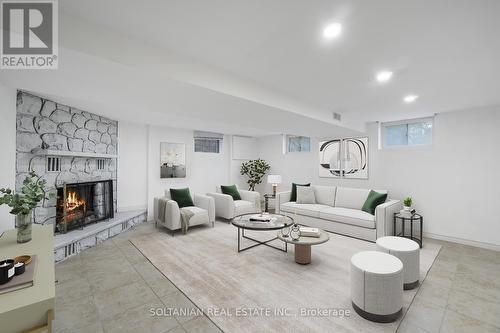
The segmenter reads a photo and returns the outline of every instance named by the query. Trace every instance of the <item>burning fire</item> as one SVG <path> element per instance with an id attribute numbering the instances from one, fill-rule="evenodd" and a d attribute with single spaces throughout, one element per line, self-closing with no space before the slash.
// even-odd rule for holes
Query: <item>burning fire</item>
<path id="1" fill-rule="evenodd" d="M 76 192 L 69 192 L 66 201 L 66 207 L 68 211 L 72 211 L 82 206 L 85 207 L 86 203 L 85 200 L 81 199 L 78 198 Z"/>

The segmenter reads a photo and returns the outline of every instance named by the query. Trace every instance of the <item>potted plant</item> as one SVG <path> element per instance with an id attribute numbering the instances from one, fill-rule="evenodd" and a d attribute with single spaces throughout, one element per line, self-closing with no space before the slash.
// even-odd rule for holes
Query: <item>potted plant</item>
<path id="1" fill-rule="evenodd" d="M 3 194 L 0 198 L 0 205 L 6 204 L 13 209 L 9 212 L 16 216 L 16 225 L 18 229 L 17 234 L 17 243 L 25 243 L 31 241 L 31 233 L 33 209 L 37 206 L 39 202 L 46 198 L 44 188 L 46 184 L 46 180 L 42 179 L 33 172 L 31 172 L 24 180 L 20 192 L 17 193 L 10 189 L 1 188 L 0 191 Z"/>
<path id="2" fill-rule="evenodd" d="M 243 175 L 248 177 L 247 183 L 250 191 L 254 191 L 256 185 L 261 183 L 264 176 L 269 169 L 270 171 L 270 165 L 265 161 L 260 158 L 256 160 L 251 160 L 242 163 L 240 172 L 242 176 Z"/>
<path id="3" fill-rule="evenodd" d="M 412 209 L 412 198 L 410 197 L 406 197 L 408 198 L 405 198 L 403 202 L 404 206 L 404 210 L 407 211 L 411 211 Z"/>

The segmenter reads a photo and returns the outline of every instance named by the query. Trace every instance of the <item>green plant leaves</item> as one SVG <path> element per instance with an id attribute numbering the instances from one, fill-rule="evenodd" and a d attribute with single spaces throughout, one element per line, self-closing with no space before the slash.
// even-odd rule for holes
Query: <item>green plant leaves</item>
<path id="1" fill-rule="evenodd" d="M 267 171 L 271 168 L 269 164 L 265 161 L 260 158 L 256 160 L 250 160 L 241 164 L 240 174 L 248 177 L 247 183 L 249 186 L 249 190 L 254 190 L 256 185 L 261 183 L 263 178 Z"/>
<path id="2" fill-rule="evenodd" d="M 9 188 L 5 189 L 5 188 L 0 189 L 0 193 L 4 194 L 0 198 L 0 205 L 6 204 L 13 209 L 9 212 L 14 215 L 23 214 L 27 214 L 38 205 L 38 203 L 46 198 L 44 189 L 47 183 L 46 179 L 41 179 L 41 177 L 37 176 L 35 172 L 31 172 L 24 180 L 20 193 L 16 193 Z"/>

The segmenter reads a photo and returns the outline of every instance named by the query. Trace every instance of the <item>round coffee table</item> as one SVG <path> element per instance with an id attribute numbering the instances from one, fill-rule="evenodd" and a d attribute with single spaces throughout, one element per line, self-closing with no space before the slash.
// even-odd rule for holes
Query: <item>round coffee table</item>
<path id="1" fill-rule="evenodd" d="M 311 246 L 321 244 L 327 242 L 329 239 L 329 235 L 324 231 L 320 229 L 320 237 L 307 237 L 301 236 L 298 240 L 294 240 L 289 236 L 285 237 L 278 231 L 278 238 L 286 243 L 295 244 L 295 262 L 299 264 L 305 265 L 311 263 Z"/>
<path id="2" fill-rule="evenodd" d="M 245 230 L 260 231 L 268 231 L 279 230 L 292 225 L 294 220 L 291 217 L 279 214 L 271 214 L 265 213 L 261 214 L 256 213 L 246 214 L 235 216 L 231 221 L 234 226 L 238 228 L 238 253 L 260 245 L 265 245 L 272 248 L 287 252 L 286 242 L 284 249 L 268 244 L 269 243 L 279 238 L 275 237 L 265 241 L 258 240 L 249 236 L 245 235 Z M 241 246 L 241 237 L 257 243 L 250 246 L 243 248 Z M 252 220 L 257 217 L 264 217 L 269 219 L 269 221 L 264 222 Z"/>

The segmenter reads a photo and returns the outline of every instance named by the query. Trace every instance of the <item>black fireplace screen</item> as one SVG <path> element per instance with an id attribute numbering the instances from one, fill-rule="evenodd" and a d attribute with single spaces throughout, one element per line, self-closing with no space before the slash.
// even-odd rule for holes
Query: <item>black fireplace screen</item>
<path id="1" fill-rule="evenodd" d="M 55 232 L 63 233 L 76 228 L 81 228 L 85 225 L 114 217 L 113 196 L 113 180 L 101 181 L 67 184 L 57 189 L 57 211 Z"/>

